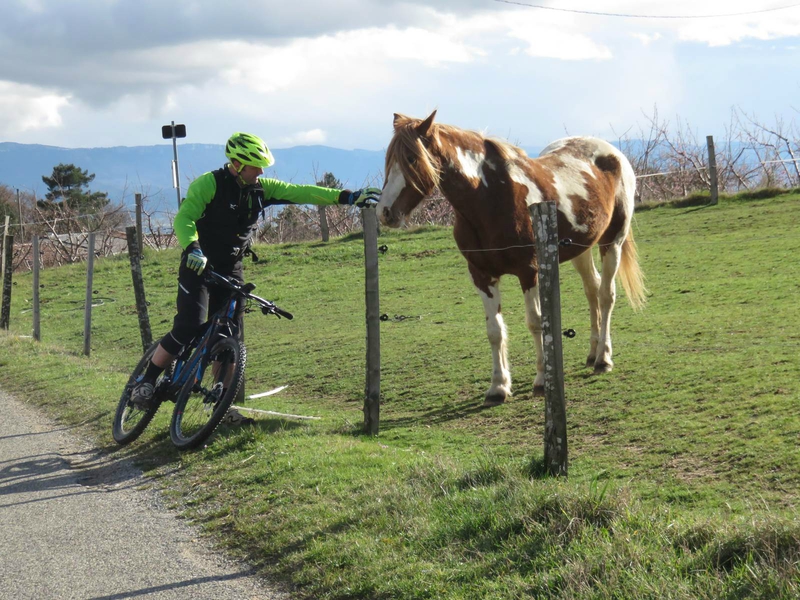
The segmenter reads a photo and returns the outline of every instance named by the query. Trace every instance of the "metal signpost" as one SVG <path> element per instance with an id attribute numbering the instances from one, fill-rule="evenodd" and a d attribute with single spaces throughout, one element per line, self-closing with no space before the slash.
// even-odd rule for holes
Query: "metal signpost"
<path id="1" fill-rule="evenodd" d="M 170 125 L 166 125 L 162 126 L 162 139 L 172 139 L 174 158 L 172 162 L 173 185 L 176 189 L 177 195 L 177 203 L 179 208 L 181 203 L 181 193 L 179 176 L 177 148 L 176 138 L 186 138 L 186 126 L 183 124 L 176 124 L 173 120 Z"/>

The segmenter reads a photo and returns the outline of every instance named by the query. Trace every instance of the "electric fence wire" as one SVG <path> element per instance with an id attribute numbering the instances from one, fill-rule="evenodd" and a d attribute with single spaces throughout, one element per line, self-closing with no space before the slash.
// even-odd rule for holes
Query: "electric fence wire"
<path id="1" fill-rule="evenodd" d="M 800 3 L 793 4 L 777 7 L 768 8 L 749 11 L 695 15 L 651 15 L 627 13 L 617 13 L 574 9 L 536 4 L 528 3 L 512 0 L 493 0 L 495 2 L 529 8 L 595 16 L 623 18 L 652 19 L 675 19 L 684 20 L 699 19 L 722 18 L 743 16 L 747 16 L 789 9 L 799 7 Z"/>

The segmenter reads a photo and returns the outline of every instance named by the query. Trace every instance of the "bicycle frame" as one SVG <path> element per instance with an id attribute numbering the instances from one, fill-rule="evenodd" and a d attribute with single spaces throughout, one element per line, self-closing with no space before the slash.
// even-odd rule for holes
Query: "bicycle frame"
<path id="1" fill-rule="evenodd" d="M 177 359 L 171 375 L 165 375 L 156 393 L 165 399 L 174 398 L 185 383 L 194 370 L 195 366 L 199 365 L 196 377 L 201 380 L 208 363 L 204 360 L 223 326 L 229 326 L 232 334 L 238 335 L 239 326 L 236 322 L 235 316 L 240 300 L 240 291 L 232 292 L 225 305 L 212 315 L 207 322 L 207 328 L 197 343 L 191 342 Z"/>

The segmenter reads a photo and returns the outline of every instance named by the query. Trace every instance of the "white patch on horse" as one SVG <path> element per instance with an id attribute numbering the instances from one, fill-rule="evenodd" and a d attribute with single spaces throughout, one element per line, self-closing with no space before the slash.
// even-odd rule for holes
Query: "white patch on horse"
<path id="1" fill-rule="evenodd" d="M 563 167 L 552 170 L 555 186 L 559 199 L 559 209 L 569 221 L 573 229 L 582 232 L 588 231 L 588 226 L 578 223 L 573 209 L 572 202 L 577 197 L 588 202 L 589 198 L 585 183 L 585 174 L 595 178 L 591 163 L 562 153 L 558 158 L 564 163 Z"/>
<path id="2" fill-rule="evenodd" d="M 386 183 L 382 192 L 378 209 L 390 208 L 406 186 L 406 182 L 401 169 L 396 163 L 393 163 L 389 171 Z"/>
<path id="3" fill-rule="evenodd" d="M 540 152 L 539 157 L 542 157 L 546 155 L 557 151 L 565 147 L 567 142 L 574 138 L 563 138 L 552 142 L 549 144 Z"/>
<path id="4" fill-rule="evenodd" d="M 508 165 L 508 172 L 511 180 L 518 184 L 527 188 L 528 192 L 525 200 L 528 207 L 535 203 L 539 203 L 543 201 L 543 197 L 539 188 L 518 165 L 512 163 Z"/>
<path id="5" fill-rule="evenodd" d="M 466 176 L 473 179 L 480 179 L 485 187 L 487 183 L 483 170 L 485 156 L 483 153 L 466 150 L 460 147 L 456 147 L 456 157 L 458 161 L 460 172 Z M 455 167 L 455 165 L 450 166 Z"/>

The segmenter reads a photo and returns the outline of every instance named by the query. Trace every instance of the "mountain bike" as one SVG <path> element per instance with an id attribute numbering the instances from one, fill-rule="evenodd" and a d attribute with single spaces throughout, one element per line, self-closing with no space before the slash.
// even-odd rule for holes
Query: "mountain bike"
<path id="1" fill-rule="evenodd" d="M 210 316 L 198 334 L 155 382 L 153 400 L 145 410 L 136 406 L 131 402 L 131 392 L 147 368 L 158 346 L 159 341 L 150 346 L 134 369 L 126 384 L 119 401 L 113 423 L 112 431 L 115 441 L 121 445 L 129 444 L 138 438 L 150 423 L 164 401 L 174 401 L 175 405 L 170 424 L 170 436 L 173 443 L 180 451 L 198 447 L 215 431 L 243 384 L 246 360 L 246 352 L 237 312 L 242 307 L 245 312 L 251 312 L 254 304 L 258 306 L 263 314 L 292 319 L 293 315 L 269 301 L 252 294 L 256 286 L 251 283 L 240 284 L 207 268 L 205 278 L 209 284 L 221 286 L 230 292 L 229 297 L 220 309 Z"/>

